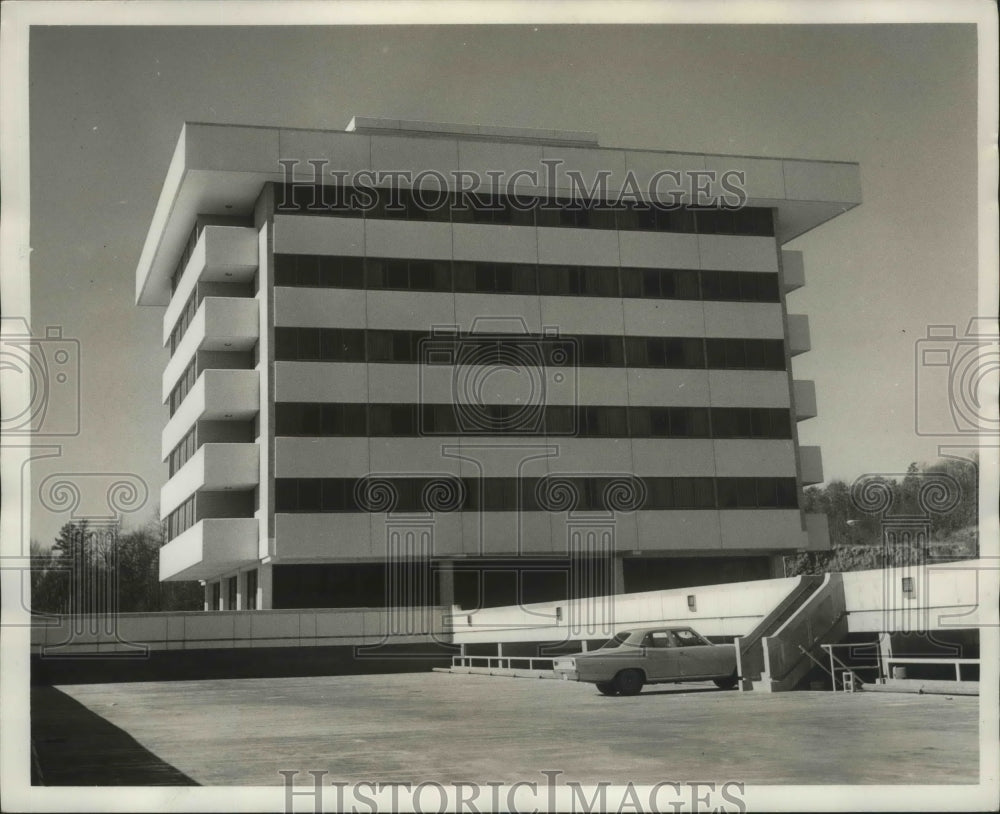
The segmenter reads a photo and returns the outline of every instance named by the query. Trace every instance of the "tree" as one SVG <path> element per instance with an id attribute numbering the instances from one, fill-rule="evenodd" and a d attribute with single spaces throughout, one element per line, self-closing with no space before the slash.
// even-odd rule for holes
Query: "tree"
<path id="1" fill-rule="evenodd" d="M 163 543 L 162 525 L 157 520 L 152 520 L 142 527 L 124 535 L 119 539 L 120 599 L 122 611 L 136 612 L 170 610 L 201 610 L 203 606 L 203 590 L 197 582 L 159 582 L 159 551 Z"/>
<path id="2" fill-rule="evenodd" d="M 978 510 L 979 492 L 978 488 L 979 466 L 979 455 L 974 453 L 971 461 L 956 459 L 945 459 L 925 469 L 929 474 L 939 473 L 949 476 L 958 484 L 959 494 L 959 502 L 955 509 L 935 518 L 935 531 L 940 540 L 969 527 L 978 527 Z"/>
<path id="3" fill-rule="evenodd" d="M 38 612 L 61 613 L 96 612 L 150 612 L 174 610 L 201 610 L 204 594 L 197 582 L 160 583 L 159 578 L 159 551 L 163 543 L 162 526 L 156 519 L 137 529 L 123 533 L 119 523 L 96 524 L 81 520 L 63 524 L 51 549 L 45 551 L 37 541 L 32 541 L 32 610 Z"/>
<path id="4" fill-rule="evenodd" d="M 785 571 L 788 576 L 900 566 L 929 558 L 938 561 L 978 558 L 978 455 L 971 460 L 944 459 L 929 466 L 911 463 L 901 481 L 882 476 L 870 479 L 868 483 L 892 496 L 891 505 L 882 513 L 873 509 L 866 512 L 864 502 L 851 495 L 851 487 L 841 481 L 832 481 L 824 487 L 810 487 L 805 490 L 803 507 L 806 512 L 826 514 L 829 522 L 831 550 L 799 553 L 785 558 Z M 883 546 L 883 524 L 893 515 L 925 517 L 930 531 L 930 540 L 923 550 L 904 548 L 888 550 Z M 937 504 L 923 491 L 936 481 L 943 491 L 937 494 L 943 499 Z M 934 481 L 935 474 L 945 476 Z M 945 507 L 935 511 L 935 505 Z"/>
<path id="5" fill-rule="evenodd" d="M 31 583 L 31 609 L 36 612 L 53 613 L 65 613 L 68 609 L 67 604 L 69 580 L 69 572 L 59 565 L 57 554 L 51 549 L 43 549 L 39 541 L 32 539 L 30 543 Z"/>

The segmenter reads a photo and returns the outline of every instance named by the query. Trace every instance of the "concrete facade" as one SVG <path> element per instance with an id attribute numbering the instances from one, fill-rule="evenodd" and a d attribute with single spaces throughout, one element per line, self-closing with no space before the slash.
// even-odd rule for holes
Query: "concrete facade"
<path id="1" fill-rule="evenodd" d="M 798 446 L 796 423 L 817 415 L 815 387 L 791 374 L 791 357 L 810 349 L 808 319 L 787 312 L 785 294 L 805 284 L 802 257 L 781 244 L 860 203 L 859 169 L 853 164 L 601 148 L 593 135 L 358 119 L 344 132 L 185 124 L 137 267 L 136 304 L 164 308 L 163 338 L 172 355 L 164 371 L 162 396 L 171 413 L 160 443 L 171 473 L 159 500 L 170 538 L 161 557 L 161 579 L 203 579 L 206 610 L 454 604 L 464 607 L 630 591 L 624 562 L 687 561 L 696 584 L 713 583 L 716 569 L 738 557 L 770 577 L 779 555 L 828 546 L 825 525 L 801 511 L 802 486 L 823 481 L 819 448 Z M 371 183 L 373 206 L 311 207 L 303 201 L 342 197 L 361 174 L 379 171 L 444 178 L 448 205 L 432 215 L 416 199 L 436 187 L 398 175 Z M 461 210 L 461 191 L 503 172 L 506 197 Z M 579 179 L 603 178 L 607 211 L 579 214 Z M 515 573 L 515 595 L 487 601 L 489 573 Z M 675 207 L 663 207 L 654 180 L 665 176 L 698 182 L 673 192 Z M 391 211 L 396 191 L 412 189 L 404 214 Z M 734 215 L 727 196 L 736 187 L 743 195 Z"/>

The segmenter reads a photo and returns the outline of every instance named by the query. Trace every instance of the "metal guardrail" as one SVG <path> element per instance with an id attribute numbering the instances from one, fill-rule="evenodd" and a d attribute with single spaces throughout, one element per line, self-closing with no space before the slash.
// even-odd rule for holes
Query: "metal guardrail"
<path id="1" fill-rule="evenodd" d="M 541 658 L 529 657 L 485 656 L 452 656 L 452 667 L 482 668 L 513 669 L 546 670 L 553 670 L 554 657 Z"/>
<path id="2" fill-rule="evenodd" d="M 882 655 L 876 645 L 875 654 L 876 663 L 872 665 L 857 665 L 849 666 L 834 655 L 834 648 L 855 648 L 860 645 L 853 643 L 821 644 L 830 659 L 830 667 L 828 671 L 830 675 L 841 674 L 844 681 L 853 680 L 858 672 L 871 670 L 876 672 L 876 683 L 882 683 L 891 674 L 891 664 L 953 665 L 955 669 L 955 681 L 961 681 L 961 665 L 966 664 L 980 665 L 980 659 L 966 658 L 912 657 L 895 657 Z M 835 676 L 833 690 L 837 689 Z M 837 665 L 843 670 L 836 670 Z"/>
<path id="3" fill-rule="evenodd" d="M 847 665 L 834 655 L 834 649 L 839 648 L 856 648 L 860 646 L 872 646 L 852 643 L 823 643 L 820 647 L 828 654 L 830 666 L 827 671 L 830 675 L 832 680 L 832 690 L 836 692 L 838 688 L 837 683 L 839 676 L 842 691 L 853 692 L 859 686 L 856 682 L 862 682 L 857 673 L 874 669 L 876 673 L 876 681 L 880 683 L 882 675 L 882 668 L 879 659 L 879 652 L 876 646 L 875 652 L 876 664 L 872 665 Z M 837 669 L 838 665 L 842 669 Z"/>
<path id="4" fill-rule="evenodd" d="M 946 658 L 887 657 L 884 659 L 886 666 L 887 673 L 891 664 L 949 664 L 954 665 L 956 677 L 956 681 L 961 681 L 961 664 L 971 664 L 980 665 L 980 659 Z"/>

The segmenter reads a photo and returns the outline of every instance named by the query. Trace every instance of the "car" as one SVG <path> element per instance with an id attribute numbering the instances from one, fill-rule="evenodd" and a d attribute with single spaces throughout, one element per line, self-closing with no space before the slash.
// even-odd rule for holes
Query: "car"
<path id="1" fill-rule="evenodd" d="M 621 631 L 598 650 L 554 658 L 553 671 L 562 679 L 594 683 L 601 694 L 609 696 L 628 696 L 638 694 L 646 684 L 687 682 L 712 680 L 720 689 L 732 689 L 738 682 L 734 644 L 714 644 L 689 627 L 653 627 Z"/>

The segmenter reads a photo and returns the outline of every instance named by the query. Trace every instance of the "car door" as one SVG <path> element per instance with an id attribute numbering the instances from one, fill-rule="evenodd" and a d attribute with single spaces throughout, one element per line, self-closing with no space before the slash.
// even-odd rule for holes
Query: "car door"
<path id="1" fill-rule="evenodd" d="M 709 643 L 694 631 L 689 628 L 673 630 L 679 646 L 678 651 L 682 673 L 687 678 L 719 676 L 728 674 L 732 669 L 728 664 L 728 655 L 727 648 L 717 647 Z"/>
<path id="2" fill-rule="evenodd" d="M 681 678 L 680 650 L 676 639 L 670 630 L 660 630 L 647 633 L 642 642 L 645 653 L 646 671 L 648 681 L 661 681 Z"/>

